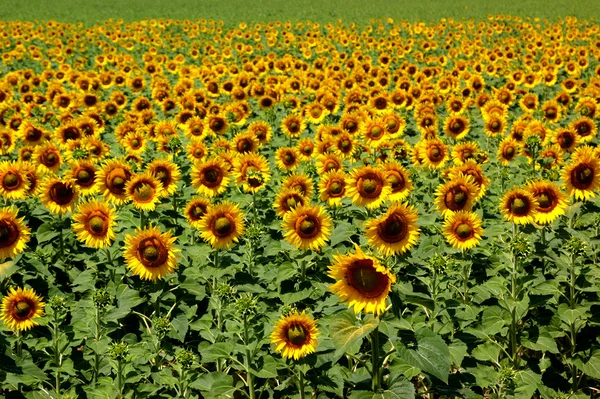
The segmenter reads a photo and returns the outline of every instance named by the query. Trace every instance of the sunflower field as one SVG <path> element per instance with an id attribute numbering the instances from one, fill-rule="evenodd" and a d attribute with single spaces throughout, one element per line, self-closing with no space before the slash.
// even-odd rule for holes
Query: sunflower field
<path id="1" fill-rule="evenodd" d="M 555 21 L 493 15 L 481 20 L 443 19 L 433 24 L 380 18 L 368 24 L 299 22 L 240 23 L 229 27 L 219 20 L 147 19 L 139 22 L 109 21 L 92 25 L 51 22 L 0 22 L 0 395 L 9 398 L 407 398 L 600 398 L 600 190 L 600 26 L 593 20 L 566 18 Z"/>

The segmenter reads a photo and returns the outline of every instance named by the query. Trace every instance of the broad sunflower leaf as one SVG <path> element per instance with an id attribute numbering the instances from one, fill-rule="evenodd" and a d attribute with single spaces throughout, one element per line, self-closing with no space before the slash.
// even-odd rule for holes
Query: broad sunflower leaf
<path id="1" fill-rule="evenodd" d="M 367 315 L 362 321 L 358 320 L 355 314 L 351 311 L 346 311 L 338 314 L 332 322 L 330 326 L 330 335 L 337 348 L 335 354 L 336 357 L 341 356 L 346 353 L 354 354 L 358 352 L 363 338 L 376 328 L 379 324 L 379 320 L 371 315 Z"/>
<path id="2" fill-rule="evenodd" d="M 399 348 L 400 356 L 408 363 L 434 376 L 447 384 L 450 370 L 450 352 L 448 346 L 441 337 L 426 329 L 422 329 L 416 332 L 417 345 L 416 349 L 409 349 L 405 347 Z"/>

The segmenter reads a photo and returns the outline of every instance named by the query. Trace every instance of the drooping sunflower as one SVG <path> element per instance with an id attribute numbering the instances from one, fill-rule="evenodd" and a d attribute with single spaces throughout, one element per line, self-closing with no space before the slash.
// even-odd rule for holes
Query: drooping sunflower
<path id="1" fill-rule="evenodd" d="M 391 187 L 391 190 L 388 199 L 393 202 L 400 202 L 409 195 L 413 188 L 413 185 L 408 172 L 398 161 L 389 161 L 384 163 L 382 167 L 385 175 Z"/>
<path id="2" fill-rule="evenodd" d="M 551 223 L 559 217 L 564 214 L 568 205 L 568 198 L 562 192 L 556 183 L 548 180 L 539 180 L 528 183 L 525 187 L 538 201 L 538 206 L 536 209 L 535 222 L 541 224 L 546 224 Z"/>
<path id="3" fill-rule="evenodd" d="M 44 304 L 41 297 L 37 295 L 33 289 L 24 288 L 17 288 L 11 287 L 8 295 L 3 298 L 1 310 L 3 322 L 12 330 L 19 331 L 26 331 L 39 324 L 34 319 L 44 316 Z"/>
<path id="4" fill-rule="evenodd" d="M 346 196 L 346 182 L 347 174 L 340 170 L 333 170 L 322 175 L 319 184 L 320 200 L 328 203 L 329 206 L 341 206 L 342 199 Z"/>
<path id="5" fill-rule="evenodd" d="M 418 219 L 417 213 L 414 207 L 401 203 L 390 207 L 386 213 L 379 218 L 370 220 L 365 223 L 367 237 L 370 245 L 376 249 L 385 256 L 404 253 L 415 245 L 419 236 L 419 229 L 416 223 Z"/>
<path id="6" fill-rule="evenodd" d="M 127 201 L 127 197 L 125 187 L 132 174 L 131 170 L 127 163 L 123 160 L 115 159 L 108 159 L 102 166 L 96 176 L 96 183 L 100 191 L 107 200 L 117 205 L 122 205 Z"/>
<path id="7" fill-rule="evenodd" d="M 185 211 L 185 216 L 191 226 L 197 229 L 199 229 L 201 225 L 201 221 L 203 216 L 207 213 L 210 205 L 210 201 L 208 199 L 200 197 L 196 197 L 191 199 L 186 206 Z"/>
<path id="8" fill-rule="evenodd" d="M 73 222 L 72 227 L 79 241 L 83 242 L 87 246 L 93 248 L 104 248 L 110 246 L 116 236 L 114 230 L 116 224 L 114 211 L 106 202 L 92 199 L 79 205 L 76 212 L 73 215 Z"/>
<path id="9" fill-rule="evenodd" d="M 228 169 L 220 159 L 214 158 L 193 166 L 191 175 L 192 179 L 192 185 L 196 188 L 198 193 L 206 196 L 210 198 L 217 196 L 226 190 L 229 183 L 229 173 Z"/>
<path id="10" fill-rule="evenodd" d="M 238 205 L 229 201 L 225 201 L 210 207 L 207 212 L 200 221 L 200 225 L 201 237 L 211 244 L 212 247 L 217 249 L 228 248 L 235 242 L 239 242 L 239 237 L 243 235 L 245 231 L 245 227 L 243 219 L 243 215 Z"/>
<path id="11" fill-rule="evenodd" d="M 161 232 L 159 228 L 151 225 L 149 227 L 136 229 L 133 235 L 127 234 L 125 237 L 124 257 L 128 268 L 134 275 L 138 275 L 141 279 L 152 280 L 161 279 L 174 271 L 177 265 L 177 253 L 179 249 L 172 247 L 177 238 L 171 236 L 171 232 Z"/>
<path id="12" fill-rule="evenodd" d="M 177 184 L 181 178 L 181 173 L 178 165 L 173 161 L 171 155 L 166 158 L 160 159 L 155 159 L 147 165 L 146 170 L 161 183 L 162 189 L 159 193 L 161 196 L 166 197 L 173 194 L 177 191 Z"/>
<path id="13" fill-rule="evenodd" d="M 373 256 L 365 255 L 357 245 L 354 253 L 347 255 L 338 254 L 334 256 L 334 264 L 330 266 L 328 276 L 337 281 L 328 287 L 334 294 L 338 295 L 342 302 L 347 302 L 349 308 L 353 307 L 355 314 L 363 310 L 367 313 L 379 315 L 384 312 L 388 295 L 391 290 L 391 285 L 396 282 L 396 277 Z"/>
<path id="14" fill-rule="evenodd" d="M 500 210 L 505 219 L 516 224 L 529 224 L 534 222 L 536 217 L 536 209 L 540 206 L 537 200 L 530 192 L 520 188 L 513 188 L 507 192 L 501 200 Z"/>
<path id="15" fill-rule="evenodd" d="M 316 206 L 305 205 L 298 206 L 284 215 L 283 219 L 282 228 L 285 232 L 284 237 L 286 240 L 299 249 L 312 249 L 318 251 L 325 246 L 331 234 L 332 219 L 321 206 Z"/>
<path id="16" fill-rule="evenodd" d="M 474 179 L 470 176 L 462 174 L 459 174 L 447 182 L 438 186 L 435 194 L 436 198 L 436 202 L 438 209 L 444 217 L 448 217 L 451 214 L 460 211 L 470 211 L 479 191 L 475 184 Z"/>
<path id="17" fill-rule="evenodd" d="M 318 331 L 314 319 L 304 311 L 300 314 L 296 311 L 286 316 L 282 316 L 275 326 L 271 336 L 271 343 L 275 345 L 275 350 L 281 353 L 283 357 L 297 360 L 316 351 Z"/>
<path id="18" fill-rule="evenodd" d="M 587 200 L 595 196 L 595 192 L 600 186 L 600 160 L 596 157 L 591 147 L 587 147 L 577 152 L 577 156 L 573 156 L 572 161 L 563 168 L 562 178 L 566 187 L 567 195 L 575 197 L 576 200 Z"/>
<path id="19" fill-rule="evenodd" d="M 382 169 L 368 166 L 355 169 L 351 171 L 347 181 L 347 194 L 351 199 L 354 204 L 361 206 L 365 206 L 370 209 L 378 208 L 387 198 L 391 192 L 391 185 Z"/>
<path id="20" fill-rule="evenodd" d="M 159 193 L 163 191 L 162 185 L 158 179 L 148 172 L 135 175 L 127 182 L 125 189 L 128 198 L 137 209 L 150 211 L 154 210 L 160 199 Z"/>
<path id="21" fill-rule="evenodd" d="M 72 212 L 78 197 L 78 193 L 75 186 L 71 180 L 63 180 L 57 177 L 49 177 L 42 183 L 41 190 L 41 201 L 53 214 L 63 215 L 68 212 Z"/>
<path id="22" fill-rule="evenodd" d="M 10 200 L 18 200 L 27 198 L 30 186 L 30 181 L 22 170 L 20 162 L 14 162 L 2 161 L 0 164 L 0 195 L 4 198 Z"/>
<path id="23" fill-rule="evenodd" d="M 24 217 L 20 218 L 17 217 L 18 211 L 16 208 L 11 206 L 11 207 L 0 208 L 0 260 L 4 260 L 8 258 L 13 258 L 17 255 L 23 252 L 30 239 L 30 230 L 24 223 Z"/>
<path id="24" fill-rule="evenodd" d="M 271 177 L 271 172 L 268 161 L 264 156 L 256 153 L 249 153 L 235 158 L 233 172 L 237 186 L 242 186 L 242 189 L 246 192 L 250 192 L 255 193 L 266 187 Z"/>
<path id="25" fill-rule="evenodd" d="M 445 221 L 442 232 L 447 242 L 453 247 L 463 251 L 470 249 L 477 245 L 481 240 L 484 231 L 481 225 L 482 223 L 480 218 L 474 212 L 466 211 L 458 211 L 449 216 Z"/>

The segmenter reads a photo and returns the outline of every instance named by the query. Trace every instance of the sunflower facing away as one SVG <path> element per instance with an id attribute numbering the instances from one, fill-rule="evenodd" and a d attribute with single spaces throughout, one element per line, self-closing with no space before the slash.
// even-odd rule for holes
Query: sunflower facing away
<path id="1" fill-rule="evenodd" d="M 391 285 L 396 282 L 396 277 L 375 258 L 364 254 L 357 245 L 354 254 L 345 255 L 339 254 L 334 256 L 334 264 L 330 266 L 328 276 L 337 281 L 328 287 L 334 294 L 338 295 L 341 301 L 348 303 L 348 308 L 353 307 L 356 314 L 364 309 L 365 313 L 379 314 L 383 313 L 386 307 L 386 299 L 391 289 Z"/>
<path id="2" fill-rule="evenodd" d="M 172 247 L 177 237 L 171 237 L 170 231 L 163 233 L 157 227 L 149 226 L 148 228 L 140 229 L 136 229 L 134 235 L 127 234 L 125 238 L 124 256 L 128 268 L 134 275 L 138 275 L 141 279 L 152 280 L 160 279 L 168 274 L 173 272 L 177 265 L 177 259 L 176 254 L 179 250 Z"/>
<path id="3" fill-rule="evenodd" d="M 475 213 L 468 211 L 459 211 L 450 215 L 445 221 L 442 232 L 447 242 L 453 247 L 462 251 L 473 248 L 475 246 L 480 242 L 484 231 L 481 227 L 481 220 Z"/>
<path id="4" fill-rule="evenodd" d="M 507 220 L 516 224 L 529 224 L 534 222 L 539 204 L 535 197 L 528 191 L 518 188 L 513 188 L 507 192 L 501 200 L 500 211 Z"/>
<path id="5" fill-rule="evenodd" d="M 379 218 L 370 220 L 365 223 L 367 237 L 370 245 L 377 249 L 383 256 L 390 256 L 397 253 L 402 254 L 415 245 L 419 236 L 419 229 L 416 224 L 418 217 L 416 210 L 412 206 L 405 204 L 398 204 L 388 209 L 386 213 Z"/>
<path id="6" fill-rule="evenodd" d="M 228 248 L 235 242 L 239 242 L 239 237 L 243 235 L 245 231 L 243 215 L 237 204 L 227 201 L 223 201 L 222 203 L 211 206 L 200 221 L 200 225 L 201 237 L 211 244 L 212 247 L 217 249 Z"/>
<path id="7" fill-rule="evenodd" d="M 314 352 L 317 346 L 317 340 L 318 332 L 315 320 L 304 311 L 300 314 L 296 311 L 286 316 L 282 315 L 279 321 L 277 322 L 271 335 L 271 343 L 275 345 L 275 350 L 281 353 L 284 358 L 292 358 L 296 360 Z"/>
<path id="8" fill-rule="evenodd" d="M 18 211 L 16 208 L 11 206 L 12 207 L 0 208 L 0 260 L 14 257 L 24 251 L 26 245 L 30 239 L 30 230 L 23 222 L 24 218 L 17 218 Z"/>
<path id="9" fill-rule="evenodd" d="M 306 205 L 304 206 L 299 206 L 284 215 L 282 227 L 285 233 L 284 238 L 293 245 L 300 249 L 312 249 L 318 251 L 326 244 L 332 231 L 332 219 L 321 206 L 314 206 Z"/>
<path id="10" fill-rule="evenodd" d="M 41 297 L 38 296 L 33 289 L 24 288 L 16 288 L 12 287 L 8 295 L 3 298 L 1 311 L 3 322 L 11 329 L 17 331 L 26 331 L 39 324 L 34 319 L 44 316 L 44 304 Z"/>
<path id="11" fill-rule="evenodd" d="M 73 216 L 73 220 L 72 227 L 79 241 L 83 242 L 87 246 L 93 248 L 104 248 L 110 246 L 116 236 L 113 229 L 116 225 L 114 212 L 112 208 L 105 202 L 93 199 L 79 205 L 77 211 Z"/>

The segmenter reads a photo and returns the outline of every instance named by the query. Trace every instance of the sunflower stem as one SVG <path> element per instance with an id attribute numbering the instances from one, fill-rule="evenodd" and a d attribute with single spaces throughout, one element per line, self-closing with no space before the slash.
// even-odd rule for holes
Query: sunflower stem
<path id="1" fill-rule="evenodd" d="M 569 305 L 572 310 L 577 306 L 576 299 L 576 285 L 575 254 L 571 252 L 570 259 L 570 268 L 569 291 Z M 574 323 L 570 323 L 570 341 L 571 347 L 570 354 L 570 358 L 575 359 L 577 332 Z M 578 384 L 578 368 L 576 364 L 572 364 L 571 367 L 572 391 L 573 393 L 577 392 Z"/>
<path id="2" fill-rule="evenodd" d="M 145 216 L 145 214 L 143 210 L 140 210 L 140 228 L 144 228 L 146 223 Z"/>
<path id="3" fill-rule="evenodd" d="M 514 368 L 518 368 L 518 345 L 517 326 L 518 322 L 516 314 L 516 307 L 517 297 L 519 293 L 517 287 L 517 258 L 513 248 L 513 253 L 511 259 L 511 289 L 510 294 L 513 308 L 511 312 L 510 337 L 511 360 Z M 515 240 L 517 232 L 517 227 L 514 222 L 512 225 L 512 240 Z"/>
<path id="4" fill-rule="evenodd" d="M 95 334 L 96 349 L 100 340 L 101 323 L 100 318 L 100 312 L 98 307 L 96 305 L 95 314 Z M 97 382 L 100 365 L 100 356 L 97 350 L 94 350 L 94 357 L 93 380 L 93 385 L 95 386 Z"/>
<path id="5" fill-rule="evenodd" d="M 55 315 L 53 325 L 53 332 L 52 337 L 53 335 L 54 357 L 54 361 L 56 366 L 55 377 L 55 390 L 57 397 L 60 397 L 60 378 L 61 372 L 60 374 L 61 362 L 61 356 L 59 348 L 60 345 L 59 340 L 59 333 L 58 328 L 59 326 L 58 317 L 55 312 Z"/>
<path id="6" fill-rule="evenodd" d="M 372 352 L 372 389 L 374 393 L 379 392 L 381 385 L 381 374 L 379 354 L 379 337 L 378 326 L 370 333 Z"/>
<path id="7" fill-rule="evenodd" d="M 299 390 L 300 398 L 303 399 L 305 398 L 304 387 L 304 379 L 302 371 L 298 368 L 299 384 Z"/>
<path id="8" fill-rule="evenodd" d="M 22 357 L 22 335 L 20 330 L 17 330 L 16 333 L 17 342 L 16 343 L 16 353 L 19 358 Z"/>
<path id="9" fill-rule="evenodd" d="M 62 216 L 59 216 L 59 245 L 61 261 L 62 259 L 64 262 L 64 246 L 63 229 L 63 225 Z"/>
<path id="10" fill-rule="evenodd" d="M 249 393 L 250 399 L 255 399 L 255 393 L 253 377 L 251 370 L 251 365 L 252 357 L 250 349 L 248 348 L 249 344 L 249 335 L 248 330 L 249 326 L 246 314 L 244 316 L 243 320 L 244 328 L 244 344 L 246 347 L 246 362 L 245 366 L 247 374 L 247 382 Z"/>
<path id="11" fill-rule="evenodd" d="M 123 399 L 123 387 L 122 368 L 122 363 L 120 358 L 118 358 L 117 361 L 117 385 L 119 392 L 119 397 Z"/>

